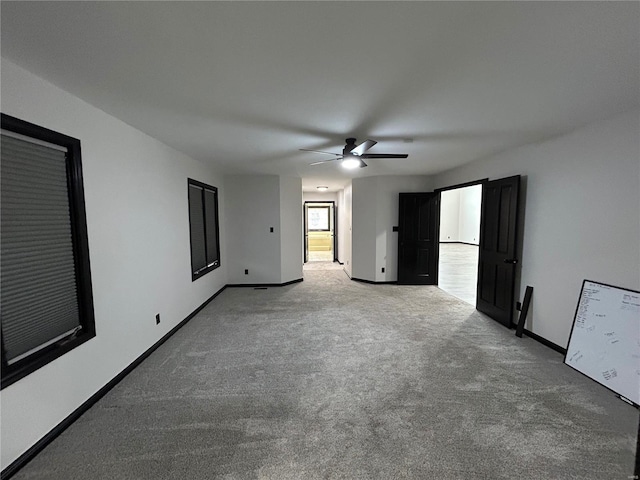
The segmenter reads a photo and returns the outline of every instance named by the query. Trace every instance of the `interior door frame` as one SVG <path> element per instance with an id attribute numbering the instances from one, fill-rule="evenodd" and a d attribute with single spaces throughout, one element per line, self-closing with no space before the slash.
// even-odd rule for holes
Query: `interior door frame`
<path id="1" fill-rule="evenodd" d="M 488 178 L 485 178 L 476 180 L 459 184 L 434 189 L 434 193 L 437 193 L 440 207 L 441 209 L 441 192 L 459 189 L 477 185 L 481 185 L 483 189 L 486 184 L 489 180 Z M 438 236 L 438 241 L 439 243 L 440 224 L 442 219 L 440 214 L 438 217 L 438 224 L 437 228 Z M 439 282 L 439 268 L 436 274 L 436 286 Z M 439 250 L 438 248 L 436 261 L 439 265 Z M 481 235 L 479 239 L 478 247 L 481 248 L 480 242 L 482 241 Z M 482 231 L 482 218 L 481 216 L 480 228 Z M 480 209 L 482 213 L 482 195 Z M 476 286 L 477 289 L 477 283 Z"/>
<path id="2" fill-rule="evenodd" d="M 433 191 L 439 194 L 444 191 L 457 189 L 482 184 L 481 212 L 480 229 L 481 231 L 478 248 L 482 250 L 483 244 L 484 210 L 485 210 L 484 199 L 485 190 L 489 182 L 502 180 L 514 177 L 519 177 L 519 195 L 516 212 L 515 229 L 516 227 L 515 238 L 515 257 L 519 259 L 522 255 L 523 235 L 523 221 L 525 206 L 524 199 L 526 188 L 526 176 L 517 175 L 509 177 L 503 177 L 492 179 L 486 178 L 454 185 L 438 188 Z M 519 289 L 520 279 L 520 263 L 518 261 L 514 275 L 514 291 L 512 294 L 514 300 L 517 299 L 516 293 Z M 476 290 L 477 290 L 481 280 L 480 275 L 478 275 Z M 513 319 L 510 325 L 504 325 L 510 328 L 514 328 Z M 480 267 L 480 257 L 478 260 L 478 270 Z M 441 218 L 437 219 L 440 223 Z M 476 301 L 476 310 L 477 308 L 477 299 Z M 438 232 L 440 226 L 438 224 Z"/>
<path id="3" fill-rule="evenodd" d="M 308 263 L 308 242 L 307 219 L 307 207 L 314 204 L 330 204 L 330 209 L 333 213 L 332 216 L 330 212 L 330 222 L 332 222 L 333 228 L 331 231 L 333 238 L 332 244 L 333 262 L 338 261 L 338 253 L 337 248 L 338 244 L 337 239 L 338 231 L 337 212 L 335 200 L 310 200 L 303 202 L 303 237 L 304 259 L 304 263 Z"/>

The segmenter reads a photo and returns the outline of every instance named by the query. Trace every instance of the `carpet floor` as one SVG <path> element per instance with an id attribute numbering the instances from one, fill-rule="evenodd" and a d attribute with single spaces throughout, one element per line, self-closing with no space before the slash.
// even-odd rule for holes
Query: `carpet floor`
<path id="1" fill-rule="evenodd" d="M 510 331 L 479 313 L 472 306 L 434 287 L 371 285 L 350 281 L 342 270 L 305 270 L 303 283 L 270 289 L 228 288 L 22 469 L 15 479 L 385 479 L 608 479 L 623 480 L 633 475 L 639 411 L 617 399 L 611 392 L 564 365 L 562 355 L 528 338 L 519 339 Z"/>

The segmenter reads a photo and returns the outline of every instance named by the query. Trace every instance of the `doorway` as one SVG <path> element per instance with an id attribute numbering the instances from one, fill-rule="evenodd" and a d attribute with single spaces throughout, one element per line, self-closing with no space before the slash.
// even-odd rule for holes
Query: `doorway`
<path id="1" fill-rule="evenodd" d="M 441 220 L 440 201 L 444 192 L 480 184 L 480 199 L 475 199 L 480 205 L 479 229 L 469 231 L 478 232 L 474 238 L 478 241 L 476 289 L 475 302 L 476 309 L 508 327 L 513 325 L 516 276 L 517 254 L 521 252 L 517 232 L 519 208 L 520 175 L 493 180 L 482 180 L 440 189 L 430 193 L 399 193 L 398 284 L 443 286 L 440 269 L 440 238 Z M 445 231 L 442 236 L 451 243 L 452 238 Z M 472 280 L 467 283 L 469 289 L 474 284 Z M 458 212 L 458 229 L 460 220 Z M 458 243 L 460 238 L 458 230 Z"/>
<path id="2" fill-rule="evenodd" d="M 441 289 L 472 305 L 476 305 L 480 232 L 481 207 L 482 199 L 482 183 L 441 191 L 440 214 L 438 285 Z"/>
<path id="3" fill-rule="evenodd" d="M 306 201 L 304 204 L 304 257 L 305 263 L 310 262 L 333 262 L 337 260 L 336 223 L 336 216 L 335 201 L 329 201 L 323 202 L 317 201 Z"/>

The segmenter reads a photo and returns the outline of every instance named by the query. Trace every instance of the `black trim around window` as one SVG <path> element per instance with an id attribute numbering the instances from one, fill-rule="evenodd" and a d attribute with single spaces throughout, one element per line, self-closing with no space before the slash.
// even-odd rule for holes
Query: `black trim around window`
<path id="1" fill-rule="evenodd" d="M 60 340 L 10 365 L 8 364 L 4 346 L 4 337 L 2 341 L 2 372 L 0 388 L 5 388 L 96 336 L 91 276 L 84 195 L 80 140 L 13 117 L 5 114 L 1 114 L 1 129 L 66 148 L 67 191 L 69 198 L 72 244 L 76 280 L 77 298 L 81 329 L 68 337 Z"/>
<path id="2" fill-rule="evenodd" d="M 218 188 L 210 185 L 188 178 L 188 194 L 189 216 L 192 282 L 220 266 L 219 216 L 218 214 L 219 206 Z M 199 191 L 200 198 L 191 197 L 197 190 Z M 207 194 L 213 199 L 213 206 L 207 200 Z M 191 206 L 197 206 L 197 212 Z M 194 225 L 202 225 L 200 229 Z M 198 258 L 203 254 L 205 258 Z"/>
<path id="3" fill-rule="evenodd" d="M 311 209 L 320 211 L 325 210 L 326 211 L 319 214 L 322 215 L 322 213 L 326 213 L 326 228 L 312 229 L 314 228 L 308 228 L 308 232 L 327 232 L 331 231 L 331 224 L 330 213 L 331 207 L 327 205 L 328 206 L 317 206 L 307 205 L 307 215 Z M 309 203 L 311 202 L 306 202 Z"/>

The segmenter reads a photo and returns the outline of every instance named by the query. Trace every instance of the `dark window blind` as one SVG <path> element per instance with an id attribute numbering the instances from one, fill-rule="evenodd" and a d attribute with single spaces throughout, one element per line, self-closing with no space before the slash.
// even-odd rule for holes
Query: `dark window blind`
<path id="1" fill-rule="evenodd" d="M 1 251 L 0 278 L 2 289 L 0 301 L 3 342 L 8 365 L 77 330 L 80 325 L 67 178 L 66 156 L 63 151 L 2 134 L 1 139 L 0 177 L 1 199 Z"/>
<path id="2" fill-rule="evenodd" d="M 192 270 L 194 273 L 207 267 L 205 235 L 204 210 L 202 196 L 203 188 L 193 185 L 189 185 L 189 214 L 190 222 L 191 252 Z"/>
<path id="3" fill-rule="evenodd" d="M 218 254 L 217 223 L 217 192 L 208 189 L 204 189 L 204 196 L 206 223 L 207 266 L 219 261 Z"/>
<path id="4" fill-rule="evenodd" d="M 217 188 L 209 186 L 196 180 L 188 179 L 188 193 L 191 252 L 192 281 L 220 266 L 219 232 L 218 219 L 218 205 Z"/>

